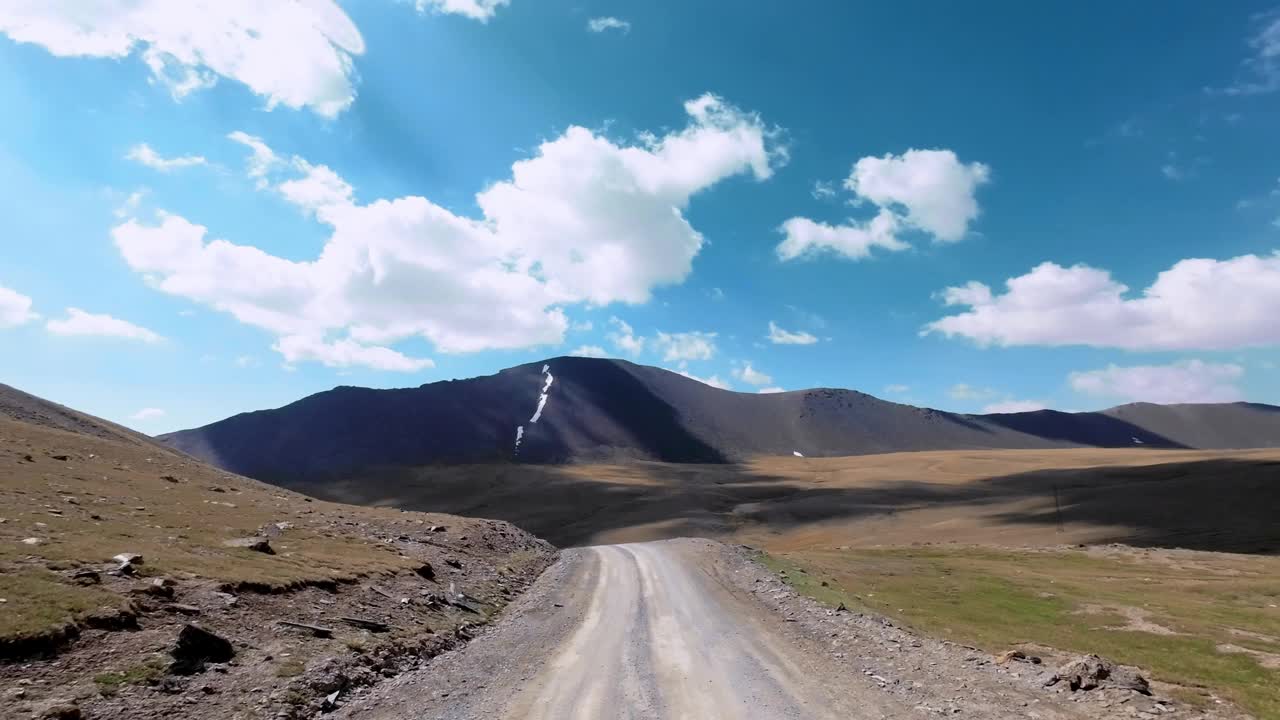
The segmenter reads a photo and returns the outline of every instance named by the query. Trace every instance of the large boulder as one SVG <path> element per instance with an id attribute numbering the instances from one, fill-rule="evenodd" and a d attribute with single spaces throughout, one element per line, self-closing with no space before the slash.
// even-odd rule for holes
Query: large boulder
<path id="1" fill-rule="evenodd" d="M 169 672 L 181 675 L 186 675 L 202 672 L 208 662 L 222 663 L 230 661 L 236 655 L 232 644 L 224 638 L 197 625 L 189 623 L 181 629 L 175 645 L 170 652 L 174 660 Z"/>

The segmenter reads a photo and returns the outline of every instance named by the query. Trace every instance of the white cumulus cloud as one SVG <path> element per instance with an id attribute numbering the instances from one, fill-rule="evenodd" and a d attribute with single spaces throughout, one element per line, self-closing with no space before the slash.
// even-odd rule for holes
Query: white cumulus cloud
<path id="1" fill-rule="evenodd" d="M 732 371 L 732 375 L 736 378 L 750 385 L 759 386 L 765 386 L 769 385 L 773 382 L 773 378 L 769 375 L 763 372 L 756 370 L 750 362 Z"/>
<path id="2" fill-rule="evenodd" d="M 131 419 L 141 421 L 155 419 L 166 416 L 166 411 L 159 408 L 143 408 L 131 415 Z"/>
<path id="3" fill-rule="evenodd" d="M 419 12 L 432 12 L 459 15 L 482 22 L 486 22 L 494 16 L 499 8 L 509 5 L 511 0 L 415 0 L 415 6 Z"/>
<path id="4" fill-rule="evenodd" d="M 40 317 L 31 310 L 33 303 L 32 298 L 0 285 L 0 328 L 7 328 L 19 326 Z"/>
<path id="5" fill-rule="evenodd" d="M 141 143 L 132 147 L 126 155 L 126 159 L 132 160 L 147 167 L 163 172 L 167 172 L 190 167 L 206 165 L 207 161 L 203 156 L 193 155 L 186 155 L 168 158 L 162 156 L 146 143 Z"/>
<path id="6" fill-rule="evenodd" d="M 176 98 L 215 84 L 219 77 L 235 80 L 265 99 L 268 107 L 308 108 L 330 118 L 348 107 L 354 98 L 353 57 L 364 53 L 364 42 L 356 26 L 334 0 L 183 0 L 11 0 L 0 4 L 0 32 L 18 42 L 36 44 L 59 57 L 93 57 L 119 59 L 137 54 L 150 70 L 153 81 L 167 87 Z"/>
<path id="7" fill-rule="evenodd" d="M 778 257 L 785 261 L 826 251 L 856 260 L 868 257 L 876 247 L 886 251 L 902 251 L 911 246 L 898 236 L 905 230 L 918 230 L 930 235 L 935 242 L 955 242 L 963 238 L 980 211 L 976 196 L 977 188 L 990 180 L 990 169 L 980 162 L 963 163 L 952 150 L 925 150 L 911 149 L 901 155 L 868 156 L 857 160 L 843 186 L 852 193 L 854 205 L 873 204 L 878 208 L 877 215 L 868 220 L 850 220 L 840 226 L 823 223 L 803 217 L 793 217 L 779 227 L 785 238 L 777 247 Z M 828 185 L 815 185 L 815 197 L 830 197 L 835 191 Z"/>
<path id="8" fill-rule="evenodd" d="M 282 337 L 272 347 L 283 356 L 286 363 L 294 364 L 305 361 L 316 361 L 328 367 L 343 368 L 358 366 L 379 370 L 397 372 L 414 372 L 435 366 L 431 359 L 410 357 L 387 347 L 364 345 L 350 339 L 327 341 L 311 336 L 295 335 Z"/>
<path id="9" fill-rule="evenodd" d="M 878 248 L 888 251 L 899 251 L 908 249 L 911 245 L 898 239 L 899 219 L 894 213 L 883 208 L 874 218 L 865 223 L 851 222 L 835 226 L 802 217 L 794 217 L 784 222 L 780 228 L 786 237 L 776 248 L 777 255 L 784 261 L 823 251 L 831 251 L 850 259 L 861 259 L 870 256 L 873 249 Z"/>
<path id="10" fill-rule="evenodd" d="M 987 285 L 975 282 L 945 290 L 941 295 L 947 306 L 968 306 L 968 310 L 927 324 L 922 332 L 964 337 L 983 345 L 1013 346 L 1026 345 L 1056 346 L 1081 345 L 1139 350 L 1222 350 L 1280 344 L 1280 253 L 1267 256 L 1246 255 L 1226 260 L 1184 259 L 1162 273 L 1137 297 L 1126 297 L 1130 289 L 1114 280 L 1107 271 L 1081 265 L 1066 268 L 1053 263 L 1042 263 L 1027 274 L 1007 280 L 1004 294 L 995 294 Z"/>
<path id="11" fill-rule="evenodd" d="M 818 338 L 812 334 L 802 331 L 789 331 L 779 326 L 775 322 L 769 321 L 769 331 L 767 338 L 772 344 L 795 345 L 809 345 L 817 342 Z"/>
<path id="12" fill-rule="evenodd" d="M 201 302 L 286 339 L 276 349 L 302 360 L 390 367 L 424 363 L 365 351 L 415 337 L 427 338 L 439 352 L 451 353 L 559 344 L 569 324 L 563 308 L 576 304 L 644 303 L 655 287 L 683 282 L 705 240 L 682 214 L 691 197 L 728 177 L 745 173 L 766 180 L 781 157 L 762 121 L 709 94 L 685 103 L 688 126 L 664 136 L 645 136 L 635 145 L 621 145 L 582 127 L 570 127 L 560 137 L 541 143 L 533 157 L 514 163 L 510 179 L 496 183 L 476 195 L 481 217 L 459 216 L 419 195 L 357 203 L 352 187 L 329 168 L 297 158 L 282 160 L 260 139 L 240 133 L 231 136 L 253 150 L 249 174 L 331 228 L 332 234 L 317 258 L 301 262 L 274 256 L 255 247 L 209 236 L 208 229 L 177 215 L 160 213 L 154 223 L 132 218 L 112 229 L 114 241 L 127 263 L 161 291 Z M 638 351 L 643 339 L 623 334 L 627 346 Z"/>
<path id="13" fill-rule="evenodd" d="M 592 18 L 587 22 L 587 27 L 590 32 L 597 33 L 601 33 L 610 30 L 617 30 L 624 34 L 629 33 L 631 28 L 631 22 L 611 16 L 601 17 Z"/>
<path id="14" fill-rule="evenodd" d="M 717 348 L 715 343 L 716 333 L 695 331 L 676 333 L 669 333 L 658 331 L 652 339 L 652 346 L 656 352 L 661 353 L 663 360 L 668 362 L 675 361 L 708 360 L 714 356 Z"/>
<path id="15" fill-rule="evenodd" d="M 60 319 L 50 319 L 46 324 L 46 329 L 55 335 L 68 336 L 91 336 L 117 338 L 153 343 L 159 342 L 162 338 L 156 333 L 144 327 L 104 314 L 93 314 L 77 308 L 66 308 L 67 317 Z"/>
<path id="16" fill-rule="evenodd" d="M 776 386 L 771 386 L 758 389 L 757 392 L 759 394 L 774 394 L 786 392 L 784 388 Z"/>
<path id="17" fill-rule="evenodd" d="M 1113 364 L 1104 369 L 1070 373 L 1069 382 L 1074 390 L 1095 397 L 1110 398 L 1127 402 L 1178 403 L 1202 403 L 1235 402 L 1243 399 L 1243 394 L 1237 384 L 1245 370 L 1239 365 L 1228 363 L 1218 364 L 1192 360 L 1175 364 L 1120 367 Z"/>
<path id="18" fill-rule="evenodd" d="M 618 351 L 634 357 L 640 355 L 644 348 L 645 337 L 636 335 L 632 326 L 616 317 L 610 317 L 610 324 L 615 328 L 606 336 Z"/>

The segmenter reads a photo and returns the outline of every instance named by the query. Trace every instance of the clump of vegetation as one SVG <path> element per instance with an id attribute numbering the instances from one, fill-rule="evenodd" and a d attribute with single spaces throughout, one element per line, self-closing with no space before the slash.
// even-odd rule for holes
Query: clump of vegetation
<path id="1" fill-rule="evenodd" d="M 166 667 L 164 662 L 157 658 L 153 658 L 120 672 L 111 672 L 99 674 L 94 677 L 94 681 L 104 694 L 112 694 L 122 687 L 129 685 L 152 684 L 164 676 Z"/>
<path id="2" fill-rule="evenodd" d="M 300 676 L 306 671 L 306 664 L 302 660 L 295 658 L 286 658 L 276 665 L 275 672 L 276 676 L 282 678 L 288 678 Z"/>

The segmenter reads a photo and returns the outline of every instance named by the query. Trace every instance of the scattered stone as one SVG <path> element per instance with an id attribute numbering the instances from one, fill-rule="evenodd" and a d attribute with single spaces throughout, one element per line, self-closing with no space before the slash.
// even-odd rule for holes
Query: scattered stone
<path id="1" fill-rule="evenodd" d="M 236 548 L 242 548 L 271 555 L 275 554 L 267 538 L 259 536 L 225 540 L 223 545 L 227 547 Z"/>
<path id="2" fill-rule="evenodd" d="M 321 707 L 322 711 L 331 711 L 337 708 L 337 700 L 341 691 L 334 691 L 328 695 L 323 699 Z"/>
<path id="3" fill-rule="evenodd" d="M 390 625 L 379 621 L 352 617 L 340 617 L 339 620 L 350 625 L 377 633 L 386 632 L 392 629 Z"/>
<path id="4" fill-rule="evenodd" d="M 81 569 L 76 571 L 72 575 L 73 581 L 81 585 L 89 585 L 101 583 L 101 576 L 99 572 L 91 569 Z"/>
<path id="5" fill-rule="evenodd" d="M 458 569 L 462 569 L 462 564 L 460 561 L 451 558 L 446 560 L 445 564 L 453 568 Z"/>
<path id="6" fill-rule="evenodd" d="M 180 479 L 172 475 L 162 475 L 161 479 L 171 483 L 177 483 L 181 482 Z"/>
<path id="7" fill-rule="evenodd" d="M 29 537 L 22 540 L 22 543 L 27 545 L 34 546 L 42 544 L 43 540 L 41 538 L 33 537 Z"/>
<path id="8" fill-rule="evenodd" d="M 259 531 L 259 535 L 268 538 L 276 538 L 281 536 L 284 532 L 293 528 L 293 524 L 288 522 L 277 522 L 267 524 L 261 527 Z"/>
<path id="9" fill-rule="evenodd" d="M 28 454 L 24 454 L 23 457 L 23 461 L 30 463 L 36 462 L 35 461 L 32 455 Z"/>
<path id="10" fill-rule="evenodd" d="M 41 709 L 37 717 L 43 720 L 80 720 L 84 717 L 78 705 L 72 700 L 59 699 L 57 700 L 52 700 Z"/>
<path id="11" fill-rule="evenodd" d="M 1028 659 L 1024 652 L 1015 649 L 1002 653 L 996 658 L 995 663 L 999 665 L 1004 665 L 1012 661 L 1024 661 Z"/>
<path id="12" fill-rule="evenodd" d="M 188 675 L 203 671 L 207 662 L 223 663 L 231 660 L 235 654 L 234 648 L 228 640 L 199 626 L 188 623 L 181 629 L 175 645 L 170 652 L 174 659 L 169 672 L 180 675 Z"/>
<path id="13" fill-rule="evenodd" d="M 331 638 L 334 632 L 332 629 L 304 623 L 284 620 L 278 620 L 277 624 L 288 627 L 306 630 L 310 632 L 317 637 L 326 638 Z"/>
<path id="14" fill-rule="evenodd" d="M 70 457 L 67 455 L 64 454 L 60 455 L 54 455 L 50 457 L 55 460 L 64 462 L 69 461 Z"/>
<path id="15" fill-rule="evenodd" d="M 143 586 L 134 590 L 134 592 L 164 598 L 172 598 L 174 595 L 174 582 L 167 578 L 154 578 L 150 582 Z"/>
<path id="16" fill-rule="evenodd" d="M 435 571 L 432 565 L 429 562 L 424 564 L 415 570 L 415 573 L 421 577 L 428 580 L 435 580 Z"/>
<path id="17" fill-rule="evenodd" d="M 436 533 L 441 532 L 446 532 L 447 530 L 446 526 L 438 525 L 433 525 L 427 528 L 428 532 Z"/>
<path id="18" fill-rule="evenodd" d="M 142 555 L 134 553 L 121 553 L 113 556 L 112 560 L 118 563 L 134 565 L 140 565 L 144 563 L 144 560 Z"/>
<path id="19" fill-rule="evenodd" d="M 167 610 L 178 614 L 189 615 L 198 615 L 202 612 L 200 608 L 196 606 L 176 603 L 171 603 L 164 608 Z"/>
<path id="20" fill-rule="evenodd" d="M 1071 691 L 1087 691 L 1103 687 L 1126 689 L 1146 695 L 1150 695 L 1150 688 L 1147 680 L 1134 671 L 1117 665 L 1096 655 L 1090 654 L 1075 659 L 1061 666 L 1045 683 L 1046 688 L 1064 681 Z"/>

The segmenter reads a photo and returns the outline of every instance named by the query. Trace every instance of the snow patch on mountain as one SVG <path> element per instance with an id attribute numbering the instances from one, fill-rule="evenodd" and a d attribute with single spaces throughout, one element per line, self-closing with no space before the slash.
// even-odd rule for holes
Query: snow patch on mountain
<path id="1" fill-rule="evenodd" d="M 549 390 L 554 380 L 553 376 L 549 370 L 549 365 L 543 365 L 542 372 L 545 377 L 545 382 L 541 393 L 539 399 L 536 410 L 530 420 L 530 424 L 536 424 L 540 418 L 549 397 Z"/>
<path id="2" fill-rule="evenodd" d="M 549 391 L 554 380 L 554 376 L 550 373 L 550 368 L 548 364 L 544 364 L 541 371 L 544 378 L 544 382 L 539 397 L 535 411 L 529 421 L 529 424 L 536 424 L 541 417 L 549 397 Z M 514 452 L 518 454 L 525 433 L 524 425 L 517 426 Z"/>

